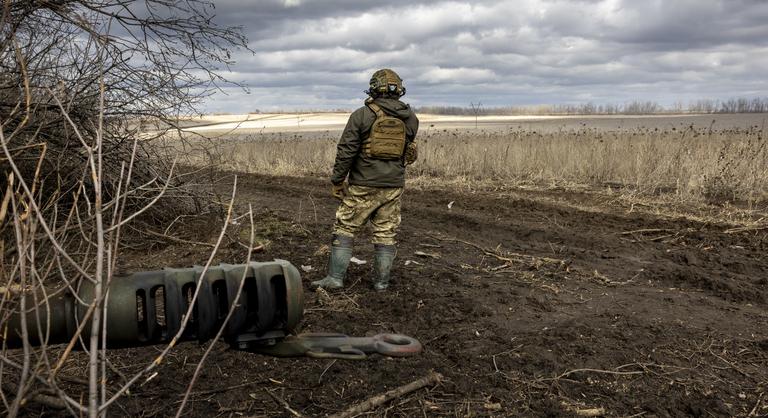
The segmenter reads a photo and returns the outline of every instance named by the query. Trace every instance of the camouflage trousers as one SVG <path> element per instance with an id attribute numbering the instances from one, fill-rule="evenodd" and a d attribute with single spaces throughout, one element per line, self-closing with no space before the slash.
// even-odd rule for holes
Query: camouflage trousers
<path id="1" fill-rule="evenodd" d="M 371 241 L 375 244 L 394 245 L 396 233 L 401 221 L 401 196 L 404 188 L 384 188 L 350 185 L 343 200 L 337 209 L 334 227 L 334 234 L 353 237 L 370 221 L 373 229 L 372 233 L 373 237 Z"/>

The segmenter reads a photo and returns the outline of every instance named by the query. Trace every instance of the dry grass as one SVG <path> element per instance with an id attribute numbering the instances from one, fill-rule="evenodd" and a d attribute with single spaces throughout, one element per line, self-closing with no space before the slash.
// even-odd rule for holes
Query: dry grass
<path id="1" fill-rule="evenodd" d="M 454 185 L 481 180 L 502 184 L 567 185 L 610 187 L 630 192 L 636 195 L 660 195 L 675 196 L 681 199 L 712 203 L 735 202 L 752 205 L 768 202 L 768 150 L 763 128 L 716 130 L 689 127 L 685 129 L 642 128 L 629 130 L 601 130 L 590 128 L 544 132 L 522 129 L 495 131 L 473 130 L 425 130 L 419 137 L 419 161 L 409 169 L 409 177 L 419 183 L 437 181 Z M 265 134 L 225 138 L 206 143 L 215 147 L 220 167 L 237 171 L 295 176 L 328 176 L 335 156 L 336 132 L 318 134 Z M 199 152 L 188 153 L 191 164 L 201 156 Z"/>
<path id="2" fill-rule="evenodd" d="M 653 195 L 669 193 L 688 198 L 698 198 L 714 202 L 730 201 L 761 202 L 768 198 L 768 150 L 761 131 L 752 130 L 740 131 L 735 130 L 712 132 L 705 130 L 688 129 L 683 132 L 648 129 L 605 131 L 584 129 L 550 133 L 540 133 L 532 131 L 510 131 L 503 133 L 477 133 L 469 136 L 458 132 L 443 132 L 423 139 L 421 162 L 411 170 L 415 175 L 442 178 L 492 179 L 503 182 L 508 180 L 548 184 L 610 185 L 637 193 Z"/>

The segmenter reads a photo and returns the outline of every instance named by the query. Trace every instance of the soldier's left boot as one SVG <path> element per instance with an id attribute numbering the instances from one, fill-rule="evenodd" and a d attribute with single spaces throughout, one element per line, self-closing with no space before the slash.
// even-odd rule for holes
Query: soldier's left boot
<path id="1" fill-rule="evenodd" d="M 389 286 L 391 278 L 391 270 L 396 254 L 396 246 L 394 245 L 374 244 L 375 253 L 373 287 L 377 291 L 385 291 Z"/>
<path id="2" fill-rule="evenodd" d="M 328 275 L 323 279 L 311 282 L 310 287 L 314 289 L 319 287 L 328 290 L 341 289 L 344 285 L 344 281 L 353 250 L 353 238 L 340 235 L 334 235 L 332 241 L 331 250 L 328 263 Z"/>

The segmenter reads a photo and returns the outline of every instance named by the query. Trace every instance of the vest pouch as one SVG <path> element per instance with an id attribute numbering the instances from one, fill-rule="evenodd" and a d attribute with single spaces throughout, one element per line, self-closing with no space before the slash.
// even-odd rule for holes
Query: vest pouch
<path id="1" fill-rule="evenodd" d="M 398 118 L 387 115 L 376 105 L 372 103 L 368 104 L 377 115 L 377 119 L 372 126 L 369 137 L 363 142 L 363 151 L 369 158 L 385 160 L 394 160 L 401 159 L 405 150 L 406 138 L 406 128 L 404 122 Z"/>

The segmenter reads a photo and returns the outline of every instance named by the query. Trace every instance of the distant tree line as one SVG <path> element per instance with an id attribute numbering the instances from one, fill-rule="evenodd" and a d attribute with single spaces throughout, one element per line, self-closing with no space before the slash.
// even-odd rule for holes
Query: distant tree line
<path id="1" fill-rule="evenodd" d="M 416 109 L 419 113 L 426 113 L 448 115 L 480 116 L 495 115 L 613 115 L 617 114 L 632 115 L 682 113 L 768 113 L 768 98 L 733 98 L 726 100 L 719 100 L 705 99 L 692 102 L 686 106 L 682 103 L 678 102 L 666 107 L 654 101 L 633 101 L 622 104 L 596 104 L 592 103 L 518 106 L 505 106 L 499 107 L 423 106 Z"/>
<path id="2" fill-rule="evenodd" d="M 715 100 L 700 100 L 690 105 L 688 109 L 690 112 L 703 113 L 763 113 L 768 112 L 768 98 L 755 98 L 751 99 L 745 98 L 733 98 L 722 102 Z"/>

